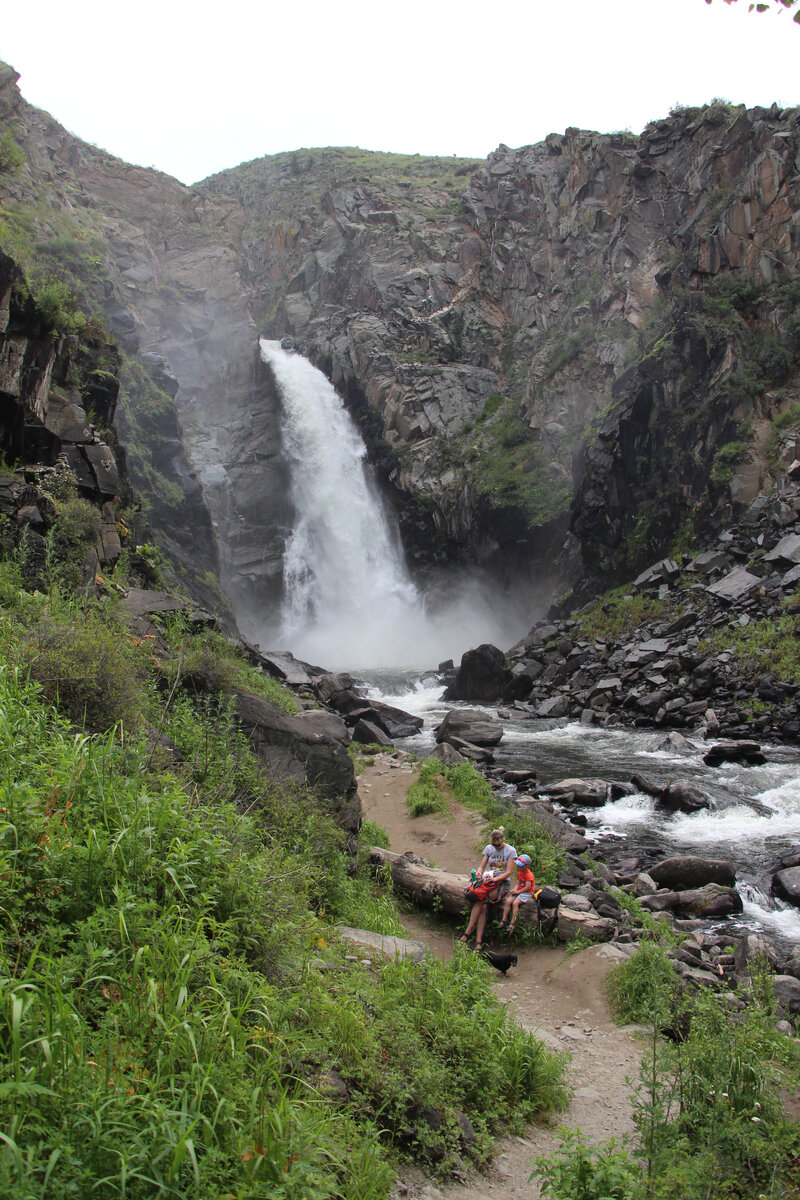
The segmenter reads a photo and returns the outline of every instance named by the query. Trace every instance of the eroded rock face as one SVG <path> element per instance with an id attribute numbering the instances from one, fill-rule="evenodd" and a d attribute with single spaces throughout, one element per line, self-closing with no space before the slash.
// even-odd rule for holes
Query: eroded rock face
<path id="1" fill-rule="evenodd" d="M 104 274 L 94 300 L 167 402 L 159 413 L 126 383 L 120 410 L 126 439 L 142 440 L 154 466 L 183 490 L 181 500 L 152 485 L 145 458 L 131 462 L 135 483 L 154 492 L 154 520 L 196 572 L 217 571 L 242 612 L 273 606 L 279 594 L 282 544 L 291 518 L 280 446 L 280 402 L 257 348 L 258 333 L 289 338 L 333 380 L 359 424 L 383 485 L 396 503 L 404 546 L 417 573 L 476 563 L 507 584 L 525 581 L 532 607 L 585 572 L 595 580 L 656 558 L 705 493 L 716 451 L 735 438 L 742 421 L 762 417 L 770 399 L 737 386 L 754 334 L 779 331 L 790 376 L 798 355 L 787 334 L 792 309 L 780 289 L 797 268 L 800 195 L 795 159 L 800 128 L 799 112 L 710 105 L 650 125 L 640 138 L 576 130 L 515 151 L 501 145 L 484 163 L 369 154 L 346 150 L 299 151 L 251 162 L 188 188 L 156 172 L 128 166 L 79 141 L 19 97 L 12 71 L 0 71 L 0 110 L 14 116 L 27 167 L 6 184 L 12 201 L 58 204 L 80 235 L 88 211 Z M 759 281 L 767 291 L 744 312 L 741 293 L 725 321 L 711 318 L 703 297 L 725 276 Z M 710 521 L 721 503 L 746 503 L 758 488 L 758 463 L 742 464 L 723 493 L 711 495 Z M 199 520 L 201 497 L 214 523 Z M 61 418 L 75 425 L 67 396 Z"/>

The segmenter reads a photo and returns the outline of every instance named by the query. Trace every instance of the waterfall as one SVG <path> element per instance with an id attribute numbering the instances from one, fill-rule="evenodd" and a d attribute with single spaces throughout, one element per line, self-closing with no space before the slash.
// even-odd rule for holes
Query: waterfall
<path id="1" fill-rule="evenodd" d="M 445 596 L 437 600 L 421 595 L 408 574 L 399 538 L 368 469 L 364 442 L 331 382 L 302 355 L 283 350 L 278 342 L 261 339 L 261 354 L 275 375 L 283 403 L 283 449 L 290 471 L 295 523 L 285 542 L 283 574 L 284 598 L 278 644 L 304 660 L 330 668 L 403 667 L 428 668 L 483 641 L 510 646 L 530 625 L 530 613 L 511 612 L 508 603 L 485 584 L 463 576 L 452 576 Z M 276 637 L 265 618 L 262 626 L 251 621 L 246 633 L 257 641 Z"/>
<path id="2" fill-rule="evenodd" d="M 274 372 L 283 399 L 283 447 L 291 472 L 291 496 L 297 516 L 295 526 L 287 540 L 284 557 L 283 641 L 300 657 L 328 656 L 355 666 L 392 659 L 397 629 L 422 616 L 424 604 L 406 569 L 398 539 L 387 518 L 385 507 L 365 465 L 366 447 L 333 385 L 302 355 L 281 349 L 278 343 L 261 340 L 262 355 Z"/>

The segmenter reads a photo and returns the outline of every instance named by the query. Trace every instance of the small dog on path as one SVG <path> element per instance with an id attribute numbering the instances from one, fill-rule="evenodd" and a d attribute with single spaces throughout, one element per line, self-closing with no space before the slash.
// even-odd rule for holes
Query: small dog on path
<path id="1" fill-rule="evenodd" d="M 516 966 L 518 962 L 518 956 L 513 953 L 496 952 L 489 949 L 482 949 L 479 955 L 483 958 L 504 975 L 512 966 Z"/>

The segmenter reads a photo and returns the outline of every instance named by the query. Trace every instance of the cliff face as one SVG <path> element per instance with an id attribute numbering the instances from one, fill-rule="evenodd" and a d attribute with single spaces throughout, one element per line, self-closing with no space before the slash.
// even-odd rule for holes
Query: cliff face
<path id="1" fill-rule="evenodd" d="M 257 335 L 288 336 L 333 379 L 359 423 L 388 494 L 395 503 L 409 560 L 422 572 L 466 562 L 481 564 L 508 582 L 542 575 L 543 561 L 559 589 L 582 573 L 598 578 L 622 575 L 694 524 L 721 520 L 726 505 L 749 500 L 763 477 L 771 421 L 795 400 L 800 343 L 794 319 L 800 212 L 800 112 L 713 106 L 677 112 L 639 137 L 572 131 L 518 151 L 502 147 L 484 163 L 338 150 L 297 151 L 245 164 L 189 189 L 156 172 L 133 168 L 79 142 L 20 99 L 10 70 L 0 81 L 0 115 L 27 160 L 18 173 L 0 175 L 6 230 L 71 271 L 90 302 L 103 311 L 130 356 L 120 403 L 135 484 L 153 498 L 153 518 L 196 575 L 215 570 L 241 605 L 273 603 L 279 593 L 283 538 L 289 520 L 280 444 L 280 402 L 257 348 Z"/>

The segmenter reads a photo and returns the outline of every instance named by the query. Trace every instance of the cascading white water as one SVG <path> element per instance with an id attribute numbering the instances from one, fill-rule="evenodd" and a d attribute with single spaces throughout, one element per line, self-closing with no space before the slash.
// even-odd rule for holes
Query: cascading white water
<path id="1" fill-rule="evenodd" d="M 279 639 L 296 657 L 332 668 L 435 666 L 442 658 L 459 656 L 466 648 L 489 640 L 507 646 L 530 625 L 531 617 L 510 616 L 496 597 L 465 586 L 455 587 L 446 604 L 432 615 L 406 569 L 399 541 L 365 464 L 366 448 L 342 401 L 327 378 L 300 354 L 283 350 L 278 342 L 261 340 L 261 356 L 271 366 L 283 399 L 283 442 L 291 473 L 291 495 L 297 519 L 284 550 L 284 604 Z M 259 641 L 264 637 L 251 621 L 248 633 Z"/>
<path id="2" fill-rule="evenodd" d="M 422 602 L 408 573 L 379 496 L 365 468 L 366 447 L 334 387 L 306 358 L 265 340 L 261 342 L 262 355 L 272 368 L 282 395 L 284 410 L 283 436 L 285 452 L 290 465 L 292 498 L 298 518 L 285 548 L 283 638 L 301 657 L 330 655 L 354 665 L 382 659 L 395 627 L 422 611 Z"/>

